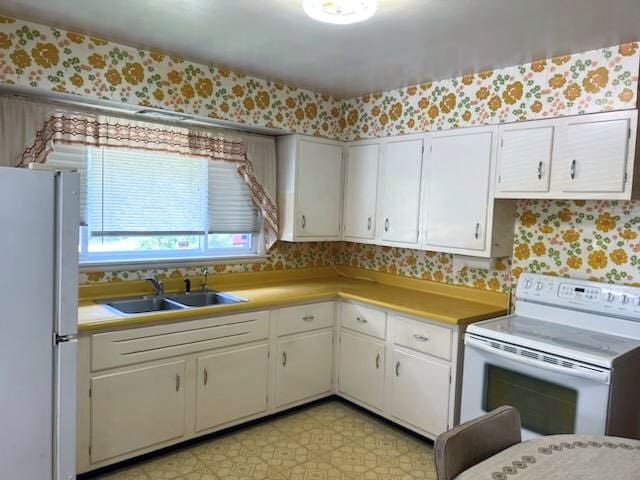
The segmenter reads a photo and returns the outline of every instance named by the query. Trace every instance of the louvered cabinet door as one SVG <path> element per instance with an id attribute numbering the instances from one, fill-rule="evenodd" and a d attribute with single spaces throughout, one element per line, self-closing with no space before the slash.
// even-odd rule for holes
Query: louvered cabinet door
<path id="1" fill-rule="evenodd" d="M 551 121 L 529 122 L 503 126 L 500 129 L 500 138 L 498 152 L 498 168 L 495 191 L 497 198 L 520 198 L 520 194 L 533 192 L 540 193 L 549 192 L 551 167 L 556 126 L 556 120 Z"/>
<path id="2" fill-rule="evenodd" d="M 566 119 L 560 146 L 559 158 L 554 162 L 557 169 L 555 190 L 564 194 L 576 194 L 575 198 L 588 197 L 592 194 L 622 194 L 625 190 L 625 183 L 630 180 L 627 174 L 627 168 L 632 156 L 629 148 L 632 131 L 631 127 L 635 112 L 616 112 L 606 114 L 578 116 Z"/>

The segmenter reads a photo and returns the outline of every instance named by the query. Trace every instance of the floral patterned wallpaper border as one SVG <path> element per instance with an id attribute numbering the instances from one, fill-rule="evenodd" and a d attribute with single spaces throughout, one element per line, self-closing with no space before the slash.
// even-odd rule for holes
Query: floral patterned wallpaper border
<path id="1" fill-rule="evenodd" d="M 4 83 L 195 114 L 249 125 L 276 128 L 286 131 L 346 140 L 603 111 L 636 108 L 640 51 L 637 42 L 490 71 L 348 99 L 340 99 L 237 73 L 221 67 L 207 66 L 159 53 L 136 49 L 84 35 L 0 16 L 0 83 Z M 512 267 L 514 279 L 522 270 L 633 284 L 640 282 L 640 202 L 522 201 L 518 203 L 514 258 L 499 259 L 492 271 L 466 269 L 454 273 L 452 257 L 447 254 L 339 242 L 290 244 L 280 241 L 272 250 L 267 263 L 213 266 L 216 273 L 222 273 L 325 266 L 332 262 L 397 274 L 494 290 L 507 290 Z M 141 278 L 149 272 L 135 271 L 82 273 L 81 283 Z M 197 275 L 197 268 L 180 268 L 158 271 L 163 276 Z"/>

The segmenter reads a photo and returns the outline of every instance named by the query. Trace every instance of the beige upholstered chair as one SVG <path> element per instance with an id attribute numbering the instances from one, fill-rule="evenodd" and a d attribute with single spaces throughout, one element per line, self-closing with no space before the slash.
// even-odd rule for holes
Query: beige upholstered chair
<path id="1" fill-rule="evenodd" d="M 521 422 L 519 413 L 515 408 L 508 406 L 502 406 L 483 416 L 460 425 L 440 435 L 436 440 L 434 450 L 437 475 L 438 480 L 451 480 L 464 471 L 517 443 L 521 443 Z"/>

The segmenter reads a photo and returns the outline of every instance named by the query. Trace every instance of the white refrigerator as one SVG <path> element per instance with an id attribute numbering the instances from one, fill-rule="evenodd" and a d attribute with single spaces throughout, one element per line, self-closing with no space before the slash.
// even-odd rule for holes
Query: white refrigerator
<path id="1" fill-rule="evenodd" d="M 79 174 L 0 167 L 0 475 L 0 479 L 23 480 L 66 480 L 75 478 L 75 430 L 78 264 Z"/>

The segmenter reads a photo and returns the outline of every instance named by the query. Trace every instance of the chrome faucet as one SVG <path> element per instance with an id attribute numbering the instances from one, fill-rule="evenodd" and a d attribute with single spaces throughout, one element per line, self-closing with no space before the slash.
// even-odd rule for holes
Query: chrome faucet
<path id="1" fill-rule="evenodd" d="M 202 275 L 203 273 L 204 279 L 202 285 L 202 290 L 203 292 L 207 292 L 208 290 L 208 267 L 204 266 L 202 270 Z"/>
<path id="2" fill-rule="evenodd" d="M 145 278 L 145 280 L 152 283 L 156 291 L 156 295 L 161 297 L 164 293 L 164 286 L 163 282 L 159 279 L 157 275 L 152 276 L 154 277 L 149 277 Z"/>

